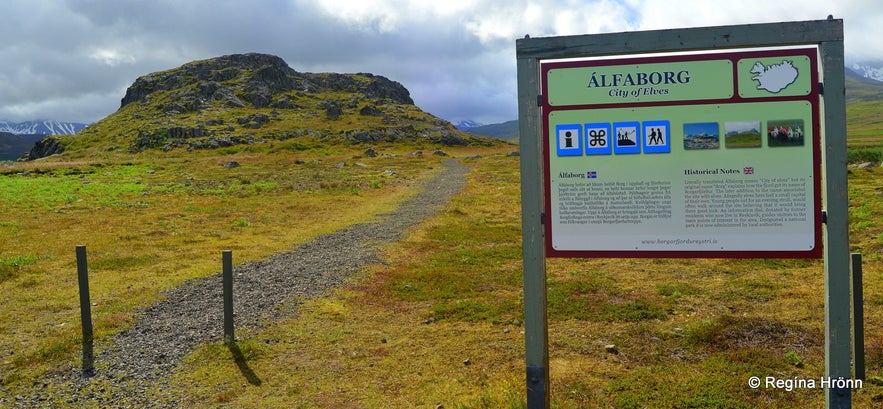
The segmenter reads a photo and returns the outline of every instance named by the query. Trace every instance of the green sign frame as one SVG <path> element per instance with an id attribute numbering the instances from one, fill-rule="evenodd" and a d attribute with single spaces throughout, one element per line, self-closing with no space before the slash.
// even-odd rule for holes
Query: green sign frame
<path id="1" fill-rule="evenodd" d="M 593 60 L 542 63 L 543 127 L 546 153 L 545 179 L 547 255 L 558 257 L 821 257 L 821 203 L 819 105 L 817 49 L 811 47 Z"/>

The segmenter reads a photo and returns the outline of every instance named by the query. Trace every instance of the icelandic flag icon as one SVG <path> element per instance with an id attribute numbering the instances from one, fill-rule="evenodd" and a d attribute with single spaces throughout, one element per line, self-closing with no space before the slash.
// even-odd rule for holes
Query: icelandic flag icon
<path id="1" fill-rule="evenodd" d="M 753 175 L 754 173 L 754 168 L 752 167 L 744 167 L 743 172 L 743 174 L 749 175 Z"/>
<path id="2" fill-rule="evenodd" d="M 592 179 L 597 178 L 597 172 L 595 171 L 588 171 L 587 174 L 587 178 Z"/>

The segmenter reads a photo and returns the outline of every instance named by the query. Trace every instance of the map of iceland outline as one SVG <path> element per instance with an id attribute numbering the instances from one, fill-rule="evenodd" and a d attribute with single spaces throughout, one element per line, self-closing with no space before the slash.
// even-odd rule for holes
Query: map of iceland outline
<path id="1" fill-rule="evenodd" d="M 756 75 L 750 79 L 758 82 L 757 90 L 765 90 L 772 93 L 778 93 L 796 81 L 799 75 L 799 71 L 794 66 L 792 61 L 787 60 L 783 60 L 781 64 L 772 64 L 766 67 L 762 62 L 758 61 L 752 66 L 751 73 Z"/>

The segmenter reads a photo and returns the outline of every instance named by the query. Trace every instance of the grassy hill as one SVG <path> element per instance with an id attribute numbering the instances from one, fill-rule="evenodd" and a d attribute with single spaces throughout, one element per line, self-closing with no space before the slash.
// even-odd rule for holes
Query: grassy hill
<path id="1" fill-rule="evenodd" d="M 504 140 L 518 142 L 518 119 L 497 124 L 492 124 L 475 127 L 469 129 L 468 132 L 472 134 L 491 137 Z"/>
<path id="2" fill-rule="evenodd" d="M 10 293 L 0 304 L 0 348 L 6 351 L 0 358 L 0 408 L 21 388 L 63 368 L 78 357 L 79 344 L 76 280 L 70 273 L 72 251 L 80 243 L 88 247 L 98 350 L 113 334 L 127 328 L 137 310 L 161 299 L 163 291 L 189 280 L 218 272 L 217 253 L 222 249 L 234 250 L 237 262 L 264 259 L 315 237 L 387 213 L 418 187 L 418 181 L 438 173 L 443 155 L 468 156 L 513 149 L 500 141 L 462 133 L 447 122 L 417 108 L 402 85 L 375 74 L 299 73 L 274 56 L 250 53 L 194 62 L 178 68 L 142 76 L 129 88 L 119 110 L 75 136 L 56 136 L 38 160 L 0 165 L 0 289 Z M 63 396 L 57 404 L 65 407 Z"/>
<path id="3" fill-rule="evenodd" d="M 857 102 L 866 101 L 876 101 L 883 100 L 883 82 L 866 78 L 847 68 L 846 75 L 847 105 Z"/>
<path id="4" fill-rule="evenodd" d="M 847 138 L 849 146 L 849 159 L 850 163 L 865 162 L 883 162 L 883 114 L 883 83 L 861 77 L 856 74 L 848 72 L 846 77 L 847 109 Z"/>
<path id="5" fill-rule="evenodd" d="M 70 157 L 103 157 L 110 153 L 137 153 L 152 150 L 200 150 L 249 145 L 253 149 L 277 149 L 302 150 L 332 144 L 395 142 L 418 144 L 454 145 L 487 144 L 491 141 L 458 131 L 448 122 L 422 111 L 413 102 L 407 90 L 397 82 L 372 74 L 301 73 L 291 68 L 280 58 L 264 54 L 241 54 L 191 62 L 180 67 L 139 77 L 129 88 L 118 111 L 76 135 L 56 137 Z"/>

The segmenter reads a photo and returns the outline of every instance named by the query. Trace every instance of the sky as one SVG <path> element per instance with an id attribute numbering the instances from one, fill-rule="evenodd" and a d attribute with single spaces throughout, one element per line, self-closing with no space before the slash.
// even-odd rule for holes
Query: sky
<path id="1" fill-rule="evenodd" d="M 231 54 L 254 52 L 277 55 L 299 72 L 373 73 L 403 83 L 420 109 L 452 122 L 471 120 L 486 124 L 517 119 L 517 90 L 515 40 L 527 34 L 537 37 L 824 19 L 829 15 L 844 20 L 845 62 L 879 61 L 883 67 L 883 3 L 878 0 L 748 0 L 717 2 L 698 0 L 296 0 L 3 0 L 0 9 L 0 120 L 19 122 L 44 119 L 90 123 L 116 112 L 127 88 L 140 76 L 177 67 L 191 61 Z"/>

